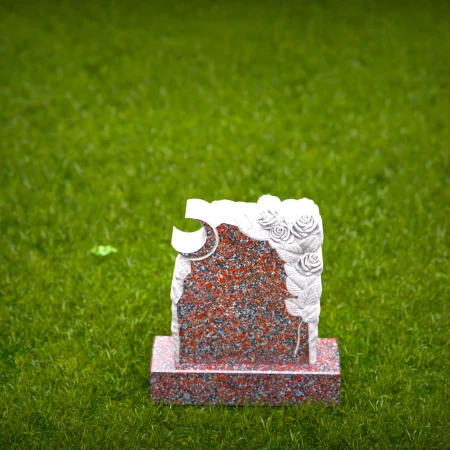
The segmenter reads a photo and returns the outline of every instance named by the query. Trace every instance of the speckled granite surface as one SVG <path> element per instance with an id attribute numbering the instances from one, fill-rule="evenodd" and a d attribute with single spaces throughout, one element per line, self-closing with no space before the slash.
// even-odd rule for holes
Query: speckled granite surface
<path id="1" fill-rule="evenodd" d="M 340 386 L 340 371 L 338 345 L 335 339 L 318 339 L 317 344 L 317 362 L 312 365 L 307 363 L 293 362 L 274 364 L 210 364 L 204 363 L 187 365 L 181 369 L 176 367 L 172 342 L 172 338 L 168 336 L 156 336 L 154 343 L 151 367 L 151 394 L 153 402 L 183 404 L 211 404 L 240 405 L 245 403 L 254 404 L 266 404 L 276 406 L 299 403 L 309 400 L 325 402 L 331 404 L 339 404 Z"/>
<path id="2" fill-rule="evenodd" d="M 184 280 L 184 288 L 183 293 L 177 305 L 180 343 L 179 358 L 180 368 L 185 364 L 202 362 L 243 363 L 295 361 L 301 359 L 306 361 L 308 356 L 308 328 L 306 322 L 302 326 L 302 335 L 299 355 L 294 357 L 299 319 L 288 314 L 284 301 L 291 296 L 286 287 L 286 275 L 283 262 L 267 241 L 254 240 L 243 234 L 236 226 L 222 224 L 216 228 L 220 239 L 218 246 L 212 255 L 205 259 L 191 262 L 191 272 Z"/>

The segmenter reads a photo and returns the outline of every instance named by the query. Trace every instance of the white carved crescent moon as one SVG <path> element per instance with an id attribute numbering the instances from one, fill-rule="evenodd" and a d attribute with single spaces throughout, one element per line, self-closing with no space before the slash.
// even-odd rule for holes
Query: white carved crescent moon
<path id="1" fill-rule="evenodd" d="M 173 226 L 172 240 L 171 245 L 177 252 L 182 253 L 192 253 L 197 251 L 201 249 L 204 245 L 206 241 L 207 235 L 205 228 L 202 225 L 202 228 L 194 232 L 184 232 L 180 230 Z"/>
<path id="2" fill-rule="evenodd" d="M 194 232 L 184 232 L 173 226 L 172 241 L 172 246 L 178 253 L 184 253 L 186 257 L 192 261 L 196 261 L 204 259 L 208 257 L 217 249 L 219 238 L 216 228 L 213 226 L 209 225 L 211 217 L 210 208 L 210 203 L 197 199 L 189 199 L 187 203 L 185 218 L 200 220 L 203 222 L 201 229 Z M 207 228 L 213 231 L 215 241 L 211 251 L 206 254 L 201 256 L 189 255 L 202 249 L 207 243 Z"/>

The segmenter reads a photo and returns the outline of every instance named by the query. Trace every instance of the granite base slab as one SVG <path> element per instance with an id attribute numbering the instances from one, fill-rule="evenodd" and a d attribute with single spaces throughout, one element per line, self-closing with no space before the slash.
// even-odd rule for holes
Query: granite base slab
<path id="1" fill-rule="evenodd" d="M 318 401 L 339 406 L 340 392 L 340 371 L 339 352 L 336 339 L 317 339 L 317 360 L 315 364 L 289 362 L 285 364 L 229 364 L 193 364 L 177 369 L 173 351 L 172 336 L 157 336 L 154 342 L 150 372 L 151 395 L 153 402 L 169 404 L 219 404 L 230 405 L 259 404 L 277 406 L 302 403 L 308 401 Z"/>

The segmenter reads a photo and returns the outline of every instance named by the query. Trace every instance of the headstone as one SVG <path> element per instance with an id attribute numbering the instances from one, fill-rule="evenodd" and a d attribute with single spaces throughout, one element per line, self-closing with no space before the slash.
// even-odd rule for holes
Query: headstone
<path id="1" fill-rule="evenodd" d="M 323 229 L 318 207 L 309 199 L 279 201 L 277 197 L 265 195 L 256 203 L 233 202 L 226 200 L 209 203 L 194 198 L 187 201 L 186 218 L 198 219 L 203 227 L 195 233 L 185 233 L 173 228 L 172 245 L 179 253 L 176 259 L 171 291 L 172 309 L 172 336 L 157 336 L 154 341 L 151 368 L 151 394 L 154 402 L 182 404 L 260 404 L 277 405 L 301 403 L 308 400 L 339 404 L 340 384 L 339 352 L 336 339 L 317 339 L 320 310 Z"/>

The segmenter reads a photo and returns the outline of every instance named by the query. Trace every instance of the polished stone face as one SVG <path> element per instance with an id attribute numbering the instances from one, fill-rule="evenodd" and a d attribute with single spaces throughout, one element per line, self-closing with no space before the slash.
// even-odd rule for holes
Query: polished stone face
<path id="1" fill-rule="evenodd" d="M 178 303 L 178 316 L 180 345 L 179 364 L 206 362 L 217 363 L 272 363 L 302 360 L 306 361 L 308 357 L 307 337 L 308 328 L 306 323 L 302 325 L 302 335 L 299 355 L 294 358 L 294 352 L 297 342 L 297 330 L 299 319 L 288 314 L 284 301 L 291 296 L 286 287 L 286 275 L 284 269 L 284 263 L 273 248 L 265 241 L 254 240 L 240 232 L 237 226 L 223 224 L 218 226 L 219 244 L 215 251 L 209 258 L 191 262 L 191 272 L 184 280 L 183 294 Z"/>

